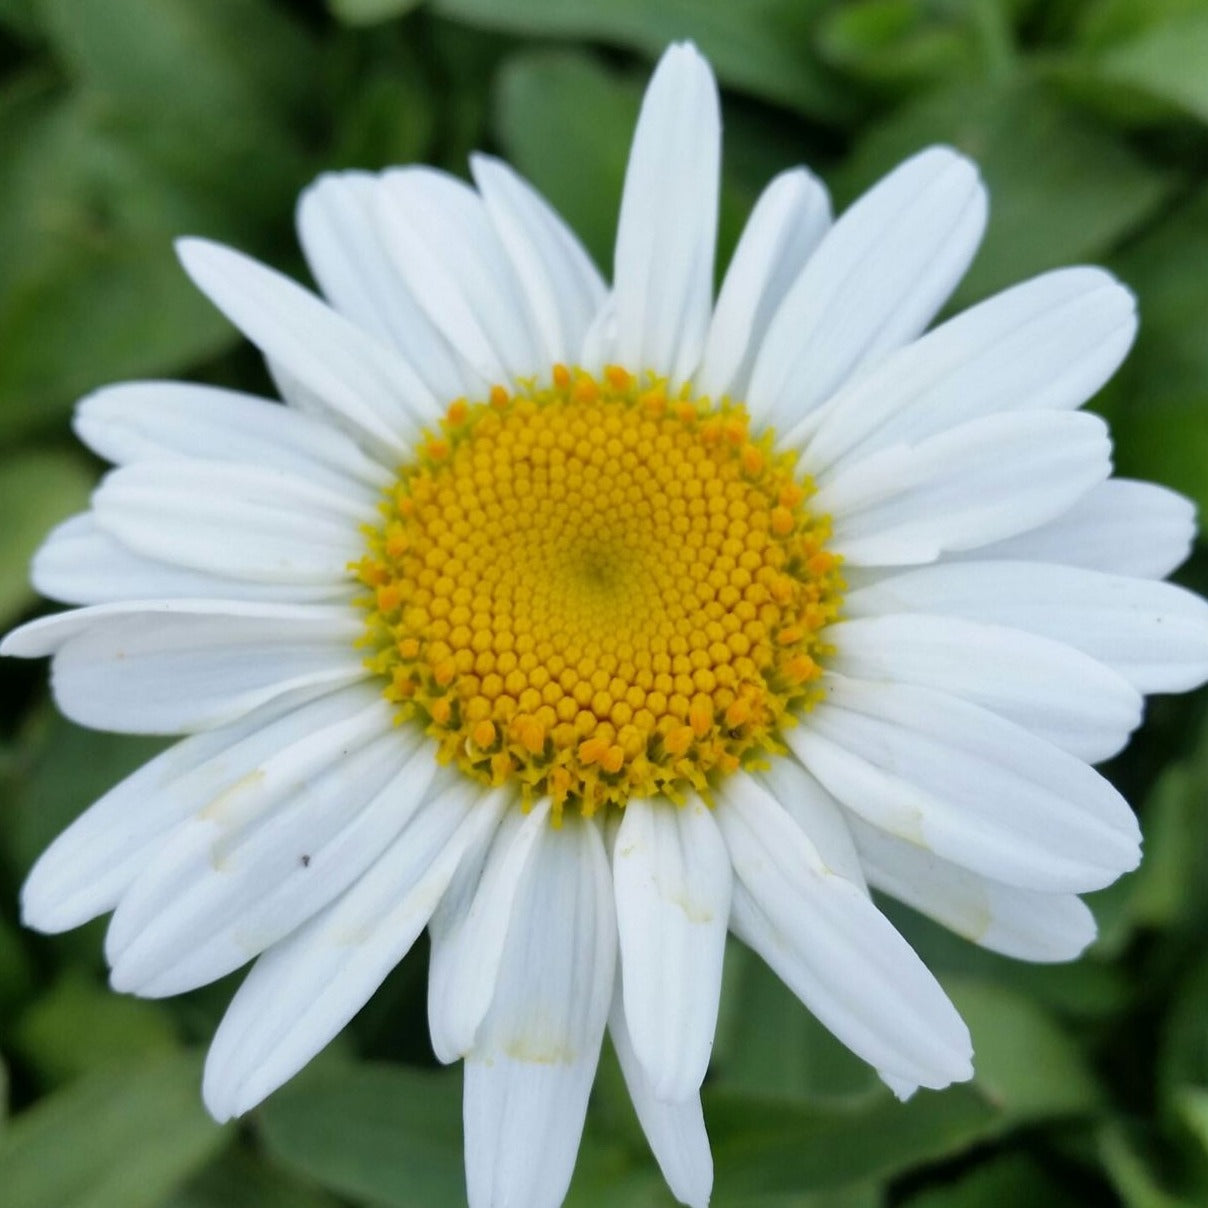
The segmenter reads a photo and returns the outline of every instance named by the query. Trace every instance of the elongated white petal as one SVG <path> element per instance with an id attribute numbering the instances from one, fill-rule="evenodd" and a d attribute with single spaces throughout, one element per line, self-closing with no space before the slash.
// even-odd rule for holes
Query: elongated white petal
<path id="1" fill-rule="evenodd" d="M 785 740 L 805 766 L 848 809 L 888 832 L 989 877 L 1043 892 L 1082 892 L 1106 886 L 1139 861 L 1139 832 L 1133 812 L 1112 786 L 1085 763 L 983 709 L 930 689 L 890 683 L 870 683 L 831 676 L 826 681 L 826 699 L 810 713 L 809 724 L 787 729 Z"/>
<path id="2" fill-rule="evenodd" d="M 348 566 L 365 546 L 360 529 L 377 519 L 373 495 L 345 497 L 294 474 L 269 469 L 212 461 L 141 461 L 110 472 L 93 496 L 95 522 L 131 549 L 144 556 L 233 579 L 303 584 L 330 587 L 350 582 Z"/>
<path id="3" fill-rule="evenodd" d="M 308 584 L 236 580 L 163 562 L 135 553 L 97 525 L 95 516 L 90 512 L 72 517 L 53 529 L 32 559 L 31 582 L 41 594 L 67 604 L 88 605 L 158 598 L 202 598 L 297 603 L 351 600 L 357 586 L 350 580 Z"/>
<path id="4" fill-rule="evenodd" d="M 435 422 L 441 413 L 436 399 L 406 361 L 288 278 L 231 249 L 204 240 L 188 239 L 177 242 L 181 262 L 196 285 L 251 341 L 301 383 L 332 414 L 386 455 L 396 456 L 407 454 L 423 423 Z"/>
<path id="5" fill-rule="evenodd" d="M 668 1103 L 656 1097 L 642 1064 L 633 1049 L 623 1008 L 621 975 L 619 971 L 609 1018 L 608 1029 L 628 1091 L 640 1123 L 664 1178 L 675 1197 L 690 1208 L 707 1208 L 712 1188 L 713 1163 L 699 1095 L 695 1092 L 681 1102 Z"/>
<path id="6" fill-rule="evenodd" d="M 779 758 L 772 760 L 767 770 L 752 774 L 757 783 L 771 794 L 803 831 L 825 865 L 829 870 L 861 887 L 866 888 L 863 868 L 850 831 L 850 815 L 818 781 L 793 758 Z"/>
<path id="7" fill-rule="evenodd" d="M 549 373 L 535 335 L 527 300 L 488 215 L 484 202 L 472 188 L 444 173 L 423 166 L 389 170 L 382 177 L 376 200 L 376 219 L 380 235 L 395 267 L 430 320 L 474 372 L 492 383 Z"/>
<path id="8" fill-rule="evenodd" d="M 1170 574 L 1189 557 L 1196 533 L 1195 505 L 1182 495 L 1156 484 L 1113 478 L 1093 488 L 1071 508 L 1044 525 L 983 548 L 976 554 L 979 558 L 1058 563 L 1123 576 L 1160 579 Z"/>
<path id="9" fill-rule="evenodd" d="M 708 1066 L 716 1026 L 732 879 L 726 847 L 708 808 L 694 795 L 680 808 L 666 801 L 631 800 L 624 810 L 612 857 L 626 1017 L 634 1048 L 658 1099 L 680 1103 L 699 1090 Z"/>
<path id="10" fill-rule="evenodd" d="M 894 446 L 850 465 L 817 492 L 812 506 L 833 518 L 833 550 L 853 565 L 897 565 L 933 561 L 943 552 L 977 547 L 1025 531 L 1062 513 L 1110 473 L 1110 442 L 1104 421 L 1085 413 L 1042 412 L 988 416 L 927 439 L 916 446 Z"/>
<path id="11" fill-rule="evenodd" d="M 349 437 L 331 427 L 273 402 L 237 392 L 188 383 L 155 381 L 127 383 L 104 388 L 80 400 L 72 425 L 80 439 L 101 456 L 117 464 L 155 460 L 196 459 L 270 468 L 293 474 L 355 498 L 373 496 L 392 481 L 390 472 L 364 454 Z"/>
<path id="12" fill-rule="evenodd" d="M 805 463 L 820 481 L 852 460 L 899 443 L 914 443 L 981 416 L 1013 410 L 1065 410 L 1081 406 L 1110 378 L 1130 348 L 1137 325 L 1134 296 L 1102 269 L 1070 268 L 1048 273 L 1006 291 L 966 311 L 888 357 L 881 364 L 840 391 L 806 444 Z M 794 444 L 798 434 L 789 433 L 785 443 Z"/>
<path id="13" fill-rule="evenodd" d="M 691 375 L 700 359 L 710 319 L 720 176 L 720 114 L 716 83 L 708 64 L 691 44 L 679 43 L 665 51 L 647 89 L 630 154 L 620 212 L 614 268 L 614 290 L 617 324 L 615 360 L 635 371 L 653 370 L 679 383 Z"/>
<path id="14" fill-rule="evenodd" d="M 834 224 L 783 300 L 756 358 L 746 401 L 754 421 L 791 427 L 824 402 L 855 373 L 918 335 L 927 326 L 965 271 L 980 241 L 986 218 L 986 198 L 974 165 L 948 148 L 933 147 L 909 159 L 857 201 Z"/>
<path id="15" fill-rule="evenodd" d="M 772 317 L 807 260 L 829 228 L 831 220 L 830 199 L 824 185 L 808 171 L 800 167 L 780 174 L 766 187 L 752 211 L 730 263 L 715 306 L 702 361 L 694 383 L 697 393 L 713 397 L 745 398 L 753 362 Z"/>
<path id="16" fill-rule="evenodd" d="M 1141 720 L 1142 697 L 1123 677 L 1068 645 L 1006 627 L 924 614 L 894 614 L 845 621 L 828 629 L 826 638 L 837 650 L 828 667 L 850 678 L 913 684 L 934 688 L 988 709 L 1089 762 L 1099 762 L 1119 752 Z"/>
<path id="17" fill-rule="evenodd" d="M 486 155 L 471 156 L 471 170 L 493 225 L 525 293 L 547 363 L 577 364 L 586 332 L 607 295 L 605 283 L 577 237 L 534 188 L 504 163 Z"/>
<path id="18" fill-rule="evenodd" d="M 843 608 L 850 617 L 902 612 L 927 612 L 1013 627 L 1069 644 L 1116 671 L 1143 693 L 1189 691 L 1208 679 L 1208 602 L 1176 585 L 1051 564 L 1001 561 L 972 561 L 924 567 L 884 578 L 849 593 Z"/>
<path id="19" fill-rule="evenodd" d="M 732 924 L 736 934 L 762 957 L 824 1025 L 857 1054 L 880 1071 L 925 1086 L 937 1088 L 971 1077 L 969 1032 L 935 979 L 860 887 L 829 870 L 799 827 L 767 792 L 741 772 L 723 782 L 717 818 L 731 853 L 735 875 Z"/>
<path id="20" fill-rule="evenodd" d="M 513 903 L 493 1000 L 465 1065 L 464 1111 L 467 1189 L 470 1208 L 516 1205 L 528 1208 L 555 1208 L 562 1203 L 572 1174 L 611 999 L 616 965 L 616 937 L 610 873 L 598 825 L 569 815 L 559 829 L 543 825 L 528 873 Z"/>
<path id="21" fill-rule="evenodd" d="M 36 862 L 22 889 L 22 918 L 27 925 L 46 932 L 66 931 L 114 908 L 126 889 L 148 864 L 173 828 L 254 771 L 276 750 L 364 709 L 376 693 L 359 685 L 310 701 L 306 693 L 286 694 L 228 726 L 185 739 L 154 758 L 101 797 L 60 834 Z"/>
<path id="22" fill-rule="evenodd" d="M 1072 894 L 1045 894 L 1016 888 L 963 869 L 914 844 L 893 837 L 855 817 L 851 825 L 870 880 L 876 888 L 895 897 L 975 943 L 1008 956 L 1035 962 L 1060 962 L 1074 959 L 1096 938 L 1095 918 L 1082 901 Z"/>
<path id="23" fill-rule="evenodd" d="M 432 920 L 432 953 L 428 992 L 429 1023 L 434 1052 L 444 1063 L 454 1061 L 468 1053 L 491 1003 L 499 975 L 509 920 L 548 822 L 549 801 L 543 799 L 526 814 L 513 809 L 504 820 L 481 870 L 468 870 L 473 879 L 454 886 L 448 904 Z"/>
<path id="24" fill-rule="evenodd" d="M 435 752 L 414 733 L 403 736 L 394 728 L 391 708 L 381 700 L 361 715 L 279 752 L 260 766 L 254 779 L 238 784 L 176 831 L 130 888 L 116 910 L 105 945 L 115 988 L 153 998 L 179 993 L 226 975 L 290 933 L 349 886 L 386 848 L 420 802 L 436 770 Z"/>
<path id="25" fill-rule="evenodd" d="M 226 724 L 274 698 L 294 689 L 341 685 L 364 677 L 366 673 L 353 641 L 360 631 L 354 612 L 323 607 L 184 600 L 168 600 L 97 606 L 41 619 L 10 633 L 0 645 L 0 653 L 35 658 L 53 652 L 52 688 L 61 711 L 79 724 L 131 733 L 178 733 Z"/>
<path id="26" fill-rule="evenodd" d="M 430 320 L 391 261 L 381 236 L 376 219 L 380 178 L 366 172 L 350 171 L 323 174 L 302 193 L 297 210 L 297 231 L 311 272 L 333 306 L 363 329 L 397 349 L 438 401 L 483 393 L 485 382 L 463 364 L 435 324 Z"/>
<path id="27" fill-rule="evenodd" d="M 232 1001 L 208 1051 L 202 1094 L 212 1115 L 220 1121 L 245 1113 L 301 1069 L 341 1031 L 413 945 L 448 884 L 462 853 L 496 826 L 507 794 L 483 794 L 479 785 L 464 781 L 426 800 L 386 851 L 344 894 L 258 960 Z"/>

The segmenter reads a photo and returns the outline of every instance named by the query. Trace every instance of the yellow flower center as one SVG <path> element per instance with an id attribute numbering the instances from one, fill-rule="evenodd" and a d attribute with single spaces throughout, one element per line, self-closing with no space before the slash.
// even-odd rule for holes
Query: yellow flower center
<path id="1" fill-rule="evenodd" d="M 830 523 L 806 508 L 811 486 L 794 478 L 793 457 L 774 454 L 770 434 L 753 439 L 742 406 L 668 395 L 662 383 L 610 367 L 600 379 L 557 365 L 551 386 L 512 394 L 497 386 L 485 402 L 457 401 L 388 492 L 380 525 L 367 533 L 368 553 L 353 569 L 367 589 L 368 666 L 386 680 L 385 695 L 438 741 L 442 758 L 488 783 L 518 782 L 527 799 L 548 794 L 557 819 L 568 806 L 588 814 L 636 795 L 681 798 L 689 788 L 708 795 L 709 781 L 778 746 L 778 731 L 814 701 L 825 651 L 819 633 L 837 617 L 842 588 L 836 557 L 825 550 Z"/>

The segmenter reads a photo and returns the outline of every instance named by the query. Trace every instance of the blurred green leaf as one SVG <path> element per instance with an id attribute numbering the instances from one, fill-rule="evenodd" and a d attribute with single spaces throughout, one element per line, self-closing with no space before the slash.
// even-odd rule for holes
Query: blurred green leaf
<path id="1" fill-rule="evenodd" d="M 338 1202 L 324 1192 L 292 1178 L 239 1147 L 231 1147 L 184 1186 L 171 1195 L 156 1208 L 338 1208 Z"/>
<path id="2" fill-rule="evenodd" d="M 399 17 L 419 7 L 423 0 L 328 0 L 329 6 L 334 16 L 347 23 L 355 25 L 370 25 Z"/>
<path id="3" fill-rule="evenodd" d="M 1208 121 L 1208 13 L 1201 5 L 1198 9 L 1145 28 L 1134 37 L 1107 50 L 1097 61 L 1096 68 L 1108 84 L 1132 88 L 1158 100 L 1169 102 L 1202 121 Z"/>
<path id="4" fill-rule="evenodd" d="M 1189 494 L 1204 509 L 1208 504 L 1208 344 L 1203 335 L 1208 307 L 1208 275 L 1202 269 L 1208 258 L 1208 192 L 1202 192 L 1118 256 L 1112 265 L 1137 294 L 1141 325 L 1137 344 L 1106 398 L 1106 409 L 1118 446 L 1117 467 L 1122 474 L 1156 480 Z"/>
<path id="5" fill-rule="evenodd" d="M 899 109 L 864 133 L 839 177 L 839 191 L 847 198 L 872 184 L 889 166 L 932 143 L 948 142 L 975 158 L 982 169 L 990 195 L 990 216 L 984 244 L 953 302 L 960 306 L 1048 268 L 1102 258 L 1126 235 L 1138 227 L 1168 196 L 1169 180 L 1141 160 L 1106 129 L 1074 113 L 1039 84 L 1025 77 L 994 84 L 961 82 Z"/>
<path id="6" fill-rule="evenodd" d="M 854 111 L 850 96 L 834 84 L 812 53 L 812 35 L 817 16 L 827 7 L 823 0 L 663 0 L 656 4 L 640 0 L 448 0 L 433 0 L 432 8 L 443 15 L 487 28 L 530 36 L 603 40 L 618 43 L 657 56 L 674 40 L 693 39 L 709 59 L 722 82 L 774 102 L 789 105 L 814 118 L 829 121 L 843 120 Z"/>
<path id="7" fill-rule="evenodd" d="M 567 220 L 602 267 L 611 265 L 613 243 L 627 157 L 640 101 L 640 88 L 636 81 L 617 77 L 583 55 L 552 52 L 514 56 L 507 61 L 497 83 L 495 118 L 500 139 L 510 160 L 536 185 Z"/>
<path id="8" fill-rule="evenodd" d="M 1092 1112 L 1102 1105 L 1102 1096 L 1077 1045 L 1038 1004 L 1023 995 L 996 983 L 966 981 L 946 983 L 949 994 L 969 1027 L 974 1047 L 975 1086 L 1013 1122 Z"/>
<path id="9" fill-rule="evenodd" d="M 1155 1172 L 1144 1158 L 1122 1122 L 1108 1125 L 1100 1132 L 1099 1149 L 1105 1170 L 1115 1189 L 1126 1208 L 1195 1208 L 1202 1200 L 1185 1199 L 1165 1189 Z"/>
<path id="10" fill-rule="evenodd" d="M 19 870 L 24 873 L 51 840 L 94 800 L 166 746 L 164 739 L 110 734 L 81 728 L 47 707 L 26 735 L 25 747 L 30 764 L 17 798 L 13 821 L 13 851 Z"/>
<path id="11" fill-rule="evenodd" d="M 904 1200 L 904 1208 L 1031 1208 L 1065 1208 L 1072 1203 L 1071 1189 L 1064 1188 L 1033 1160 L 1021 1155 L 1007 1155 L 984 1163 L 951 1182 L 941 1186 L 931 1187 Z"/>
<path id="12" fill-rule="evenodd" d="M 971 1087 L 956 1087 L 940 1094 L 921 1092 L 904 1105 L 880 1093 L 865 1102 L 825 1105 L 762 1098 L 706 1087 L 706 1117 L 713 1140 L 717 1189 L 720 1196 L 841 1187 L 858 1181 L 886 1178 L 912 1166 L 961 1153 L 974 1143 L 994 1135 L 1001 1126 L 1002 1114 Z"/>
<path id="13" fill-rule="evenodd" d="M 177 1049 L 176 1031 L 164 1008 L 151 1002 L 117 994 L 77 973 L 67 974 L 35 1001 L 19 1021 L 13 1035 L 13 1047 L 49 1083 L 62 1083 L 105 1064 L 134 1063 Z"/>
<path id="14" fill-rule="evenodd" d="M 718 1084 L 732 1090 L 797 1099 L 822 1099 L 863 1094 L 879 1086 L 874 1072 L 837 1041 L 807 1010 L 759 958 L 735 940 L 727 946 L 721 1017 L 714 1049 L 713 1070 Z"/>
<path id="15" fill-rule="evenodd" d="M 35 594 L 29 584 L 29 561 L 50 528 L 85 505 L 93 484 L 93 473 L 83 458 L 71 453 L 46 451 L 14 454 L 0 464 L 0 514 L 4 514 L 4 539 L 0 546 L 0 628 L 4 627 L 33 602 Z"/>
<path id="16" fill-rule="evenodd" d="M 34 969 L 17 927 L 0 916 L 0 1021 L 8 1020 L 22 1001 L 30 994 L 34 986 Z"/>
<path id="17" fill-rule="evenodd" d="M 200 1100 L 201 1059 L 191 1054 L 152 1063 L 97 1071 L 53 1095 L 15 1119 L 0 1137 L 0 1178 L 6 1208 L 152 1208 L 205 1163 L 228 1138 L 228 1131 L 214 1124 L 205 1113 Z"/>
<path id="18" fill-rule="evenodd" d="M 831 9 L 819 24 L 818 46 L 828 62 L 865 82 L 883 88 L 905 88 L 958 73 L 970 62 L 973 43 L 966 22 L 959 20 L 962 12 L 945 5 L 922 3 L 918 0 L 857 0 Z"/>
<path id="19" fill-rule="evenodd" d="M 314 1068 L 281 1089 L 262 1106 L 256 1117 L 267 1151 L 276 1161 L 341 1194 L 399 1208 L 443 1208 L 464 1198 L 462 1146 L 461 1081 L 457 1074 L 367 1063 Z"/>

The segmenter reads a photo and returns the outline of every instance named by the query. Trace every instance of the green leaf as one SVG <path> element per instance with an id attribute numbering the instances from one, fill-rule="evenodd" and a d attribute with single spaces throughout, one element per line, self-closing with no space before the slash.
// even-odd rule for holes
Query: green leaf
<path id="1" fill-rule="evenodd" d="M 164 739 L 108 734 L 78 727 L 48 707 L 35 721 L 26 736 L 25 747 L 31 764 L 16 801 L 13 851 L 19 868 L 23 873 L 59 833 L 94 800 L 166 746 Z"/>
<path id="2" fill-rule="evenodd" d="M 265 1146 L 274 1160 L 338 1193 L 397 1208 L 441 1208 L 464 1200 L 462 1145 L 461 1080 L 456 1072 L 432 1072 L 394 1065 L 333 1065 L 311 1069 L 273 1095 L 256 1114 Z"/>
<path id="3" fill-rule="evenodd" d="M 974 1089 L 958 1086 L 940 1094 L 921 1092 L 904 1105 L 881 1093 L 864 1102 L 826 1106 L 750 1096 L 706 1087 L 706 1116 L 713 1142 L 718 1198 L 754 1194 L 835 1188 L 870 1179 L 883 1179 L 919 1164 L 959 1154 L 977 1142 L 992 1136 L 1002 1127 L 1002 1114 Z"/>
<path id="4" fill-rule="evenodd" d="M 156 1208 L 339 1208 L 338 1202 L 324 1192 L 292 1178 L 251 1155 L 244 1148 L 234 1147 L 220 1156 L 183 1187 L 175 1192 Z"/>
<path id="5" fill-rule="evenodd" d="M 48 1081 L 59 1084 L 97 1067 L 122 1063 L 132 1064 L 177 1049 L 176 1031 L 163 1007 L 137 998 L 116 995 L 110 990 L 77 972 L 69 973 L 37 999 L 19 1021 L 12 1039 L 14 1048 Z"/>
<path id="6" fill-rule="evenodd" d="M 973 1040 L 976 1087 L 1012 1121 L 1026 1121 L 1093 1112 L 1103 1104 L 1101 1094 L 1076 1044 L 1038 1004 L 1021 994 L 989 982 L 947 982 L 946 988 L 969 1027 Z"/>
<path id="7" fill-rule="evenodd" d="M 1189 495 L 1203 507 L 1208 506 L 1208 343 L 1204 338 L 1203 315 L 1208 312 L 1208 278 L 1202 267 L 1208 257 L 1208 191 L 1204 191 L 1117 257 L 1113 266 L 1137 294 L 1141 325 L 1137 344 L 1112 388 L 1104 409 L 1110 420 L 1118 446 L 1117 467 L 1120 474 L 1157 480 Z"/>
<path id="8" fill-rule="evenodd" d="M 822 1099 L 863 1094 L 879 1085 L 873 1071 L 834 1038 L 755 954 L 735 940 L 727 946 L 721 1015 L 714 1049 L 713 1074 L 719 1085 L 733 1090 L 766 1095 L 781 1095 L 791 1099 Z"/>
<path id="9" fill-rule="evenodd" d="M 1004 1208 L 1010 1206 L 1033 1208 L 1055 1208 L 1072 1203 L 1072 1189 L 1064 1189 L 1037 1163 L 1022 1155 L 1010 1154 L 981 1164 L 951 1183 L 928 1189 L 905 1200 L 903 1208 Z"/>
<path id="10" fill-rule="evenodd" d="M 214 1124 L 205 1113 L 200 1100 L 200 1059 L 191 1054 L 149 1064 L 96 1071 L 17 1117 L 0 1137 L 0 1186 L 4 1187 L 6 1208 L 153 1208 L 204 1164 L 226 1141 L 230 1132 Z"/>
<path id="11" fill-rule="evenodd" d="M 0 95 L 0 341 L 7 353 L 0 360 L 0 437 L 52 423 L 79 394 L 112 378 L 165 372 L 212 353 L 234 341 L 232 329 L 189 282 L 176 263 L 170 240 L 184 229 L 217 229 L 208 195 L 180 188 L 105 128 L 105 112 L 86 99 L 59 96 L 28 77 Z"/>
<path id="12" fill-rule="evenodd" d="M 1099 1136 L 1099 1152 L 1103 1166 L 1113 1186 L 1126 1208 L 1194 1208 L 1203 1201 L 1185 1199 L 1166 1190 L 1149 1164 L 1144 1158 L 1122 1122 L 1113 1122 L 1104 1127 Z"/>
<path id="13" fill-rule="evenodd" d="M 600 40 L 627 46 L 656 57 L 672 41 L 688 38 L 695 40 L 725 84 L 827 121 L 845 120 L 854 110 L 850 97 L 823 69 L 811 51 L 815 21 L 827 5 L 821 0 L 669 0 L 610 0 L 605 4 L 595 0 L 433 0 L 432 8 L 440 14 L 478 26 L 529 36 Z"/>
<path id="14" fill-rule="evenodd" d="M 982 169 L 990 197 L 990 219 L 983 246 L 953 302 L 958 307 L 1048 268 L 1102 258 L 1122 239 L 1149 217 L 1168 195 L 1170 181 L 1142 161 L 1104 128 L 1066 108 L 1041 85 L 1025 77 L 994 84 L 958 83 L 897 110 L 862 136 L 839 177 L 839 191 L 848 197 L 871 184 L 895 164 L 928 144 L 946 141 L 976 159 Z"/>
<path id="15" fill-rule="evenodd" d="M 552 52 L 519 54 L 506 61 L 497 81 L 495 116 L 498 136 L 510 159 L 544 194 L 570 224 L 600 265 L 610 265 L 624 174 L 640 100 L 640 87 L 634 80 L 609 73 L 585 55 Z"/>
<path id="16" fill-rule="evenodd" d="M 4 540 L 0 548 L 0 628 L 6 627 L 37 598 L 29 582 L 29 562 L 34 552 L 54 525 L 85 506 L 93 484 L 94 475 L 83 458 L 70 453 L 34 451 L 10 454 L 0 466 L 0 512 L 4 517 Z"/>
<path id="17" fill-rule="evenodd" d="M 1135 89 L 1157 100 L 1168 102 L 1204 122 L 1208 119 L 1208 13 L 1200 9 L 1146 28 L 1135 37 L 1106 51 L 1095 65 L 1107 84 Z"/>
<path id="18" fill-rule="evenodd" d="M 419 7 L 423 0 L 328 0 L 330 10 L 337 19 L 353 25 L 371 25 L 400 17 Z"/>

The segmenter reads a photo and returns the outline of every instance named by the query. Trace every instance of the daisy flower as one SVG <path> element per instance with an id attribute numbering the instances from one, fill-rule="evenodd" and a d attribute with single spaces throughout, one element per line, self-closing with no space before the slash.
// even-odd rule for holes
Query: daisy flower
<path id="1" fill-rule="evenodd" d="M 942 146 L 908 159 L 833 222 L 826 189 L 804 168 L 782 173 L 764 191 L 713 299 L 721 131 L 716 83 L 694 47 L 677 44 L 663 56 L 644 100 L 625 179 L 611 287 L 552 209 L 504 163 L 476 156 L 472 186 L 427 167 L 323 176 L 301 198 L 297 225 L 321 299 L 238 252 L 196 239 L 178 246 L 191 279 L 264 353 L 286 406 L 211 387 L 157 382 L 111 386 L 79 404 L 78 435 L 113 465 L 84 513 L 52 532 L 33 564 L 39 590 L 76 608 L 23 625 L 2 644 L 9 656 L 49 656 L 60 709 L 79 724 L 123 732 L 189 735 L 93 804 L 40 858 L 23 889 L 25 921 L 53 933 L 112 910 L 105 948 L 115 989 L 149 997 L 182 993 L 255 961 L 213 1039 L 202 1092 L 216 1119 L 245 1113 L 302 1067 L 347 1024 L 427 926 L 432 940 L 428 1019 L 437 1058 L 463 1061 L 466 1170 L 470 1205 L 557 1206 L 568 1187 L 605 1031 L 670 1189 L 689 1206 L 707 1203 L 713 1173 L 699 1097 L 715 1029 L 727 930 L 758 952 L 806 1006 L 900 1096 L 971 1077 L 971 1038 L 943 989 L 877 907 L 870 890 L 886 892 L 988 949 L 1039 962 L 1075 958 L 1096 928 L 1078 894 L 1105 886 L 1139 861 L 1139 830 L 1127 803 L 1091 766 L 1119 752 L 1141 718 L 1142 693 L 1188 691 L 1208 678 L 1208 606 L 1163 578 L 1187 556 L 1193 508 L 1165 488 L 1112 479 L 1106 424 L 1079 410 L 1124 358 L 1137 326 L 1132 296 L 1102 270 L 1076 267 L 1035 277 L 924 333 L 971 260 L 986 222 L 986 195 L 972 163 Z"/>

